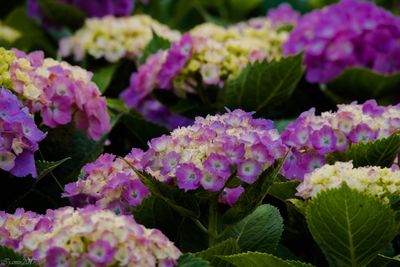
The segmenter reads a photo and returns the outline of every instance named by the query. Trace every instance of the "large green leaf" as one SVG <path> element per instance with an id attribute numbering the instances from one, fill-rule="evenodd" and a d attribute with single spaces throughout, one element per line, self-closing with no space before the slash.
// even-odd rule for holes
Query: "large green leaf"
<path id="1" fill-rule="evenodd" d="M 210 266 L 209 262 L 205 260 L 190 254 L 184 254 L 179 258 L 177 267 L 206 267 Z"/>
<path id="2" fill-rule="evenodd" d="M 164 183 L 157 180 L 150 175 L 144 172 L 139 171 L 135 169 L 131 166 L 138 176 L 143 183 L 148 188 L 151 193 L 164 201 L 172 208 L 176 211 L 183 216 L 193 218 L 198 218 L 200 215 L 199 206 L 194 196 L 190 194 L 186 193 L 178 188 Z"/>
<path id="3" fill-rule="evenodd" d="M 165 50 L 169 48 L 171 44 L 171 42 L 169 40 L 165 39 L 164 38 L 157 35 L 156 32 L 152 31 L 152 39 L 147 45 L 142 56 L 139 60 L 140 65 L 141 64 L 144 64 L 149 56 L 156 53 L 161 49 L 161 50 Z"/>
<path id="4" fill-rule="evenodd" d="M 59 179 L 59 181 L 63 184 L 73 181 L 78 177 L 81 167 L 87 163 L 95 160 L 102 153 L 104 144 L 106 137 L 104 137 L 99 141 L 93 141 L 82 130 L 75 129 L 73 125 L 56 127 L 55 129 L 45 129 L 48 133 L 47 137 L 40 143 L 40 148 L 44 158 L 49 161 L 58 161 L 67 158 L 72 158 L 59 166 L 54 172 Z"/>
<path id="5" fill-rule="evenodd" d="M 333 162 L 337 160 L 346 161 L 352 160 L 355 167 L 366 166 L 373 166 L 390 167 L 394 161 L 400 149 L 400 136 L 397 132 L 388 137 L 365 143 L 359 143 L 351 145 L 348 149 L 343 152 L 333 154 L 327 157 L 329 162 Z"/>
<path id="6" fill-rule="evenodd" d="M 296 261 L 286 261 L 273 255 L 264 253 L 256 252 L 249 252 L 229 256 L 225 256 L 219 257 L 222 259 L 233 264 L 238 267 L 249 267 L 247 266 L 256 267 L 312 267 L 312 265 Z"/>
<path id="7" fill-rule="evenodd" d="M 225 223 L 230 224 L 237 222 L 245 217 L 256 209 L 262 202 L 265 197 L 268 193 L 270 188 L 279 172 L 282 165 L 284 159 L 281 159 L 273 166 L 264 171 L 253 184 L 249 185 L 234 206 L 229 209 L 224 213 L 222 218 Z"/>
<path id="8" fill-rule="evenodd" d="M 139 114 L 135 112 L 131 111 L 131 112 L 127 113 L 122 116 L 121 120 L 124 124 L 130 131 L 137 140 L 142 146 L 146 146 L 148 141 L 153 138 L 158 137 L 164 134 L 168 134 L 169 130 L 161 125 L 155 124 L 151 122 L 146 120 Z"/>
<path id="9" fill-rule="evenodd" d="M 38 0 L 39 7 L 45 16 L 52 21 L 60 25 L 66 26 L 72 29 L 76 29 L 80 28 L 83 24 L 86 16 L 84 12 L 74 6 L 59 1 L 53 0 Z"/>
<path id="10" fill-rule="evenodd" d="M 379 200 L 373 197 L 352 189 L 345 185 L 341 186 L 343 187 L 325 191 L 316 196 L 307 207 L 306 216 L 308 226 L 313 237 L 324 253 L 332 266 L 365 266 L 376 257 L 379 252 L 383 250 L 394 237 L 396 233 L 397 227 L 395 220 L 395 212 Z"/>
<path id="11" fill-rule="evenodd" d="M 103 94 L 109 86 L 117 69 L 118 69 L 119 65 L 120 64 L 117 63 L 113 64 L 109 64 L 105 66 L 94 71 L 93 80 L 94 83 L 98 86 L 101 93 Z"/>
<path id="12" fill-rule="evenodd" d="M 256 111 L 260 113 L 265 113 L 275 108 L 289 99 L 293 93 L 304 72 L 304 68 L 302 64 L 302 55 L 300 54 L 295 56 L 284 58 L 279 61 L 265 61 L 247 65 L 240 73 L 237 77 L 228 81 L 225 87 L 221 92 L 220 99 L 220 104 L 229 108 L 243 108 L 241 109 Z"/>
<path id="13" fill-rule="evenodd" d="M 204 233 L 194 224 L 192 220 L 181 215 L 163 200 L 153 195 L 143 200 L 139 206 L 135 208 L 134 213 L 135 220 L 139 223 L 142 224 L 148 228 L 156 228 L 160 230 L 184 252 L 189 251 L 191 252 L 204 250 L 208 244 L 208 236 Z"/>
<path id="14" fill-rule="evenodd" d="M 37 267 L 38 265 L 31 259 L 25 257 L 17 253 L 11 249 L 7 247 L 0 246 L 0 266 L 28 266 Z"/>
<path id="15" fill-rule="evenodd" d="M 228 239 L 214 246 L 209 248 L 206 250 L 199 252 L 195 254 L 196 256 L 201 258 L 210 262 L 212 266 L 217 267 L 226 267 L 233 266 L 220 258 L 220 256 L 227 255 L 232 255 L 237 253 L 240 251 L 239 247 L 237 243 L 234 239 Z"/>
<path id="16" fill-rule="evenodd" d="M 280 182 L 276 182 L 272 184 L 270 190 L 269 189 L 269 194 L 280 200 L 285 201 L 290 198 L 294 198 L 297 191 L 296 189 L 300 182 L 299 180 L 290 180 L 292 181 Z"/>
<path id="17" fill-rule="evenodd" d="M 400 258 L 398 257 L 390 257 L 379 254 L 368 266 L 371 267 L 379 266 L 380 267 L 400 267 Z"/>
<path id="18" fill-rule="evenodd" d="M 377 97 L 397 91 L 400 85 L 400 72 L 392 75 L 383 75 L 364 68 L 352 68 L 346 70 L 337 78 L 333 81 L 327 84 L 328 89 L 341 96 L 353 100 L 365 100 Z"/>
<path id="19" fill-rule="evenodd" d="M 233 226 L 231 230 L 229 231 L 228 236 L 236 239 L 240 247 L 241 251 L 247 251 L 274 252 L 282 234 L 283 230 L 283 219 L 280 214 L 278 209 L 270 205 L 260 205 L 255 211 Z"/>

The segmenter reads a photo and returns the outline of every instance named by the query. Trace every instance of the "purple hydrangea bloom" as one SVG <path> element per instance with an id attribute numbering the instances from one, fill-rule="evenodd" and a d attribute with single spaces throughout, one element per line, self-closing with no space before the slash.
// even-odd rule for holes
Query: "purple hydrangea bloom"
<path id="1" fill-rule="evenodd" d="M 70 266 L 70 262 L 68 256 L 69 256 L 67 251 L 64 249 L 60 247 L 54 247 L 50 249 L 49 249 L 46 254 L 46 267 L 51 267 L 55 266 L 60 267 L 66 267 Z"/>
<path id="2" fill-rule="evenodd" d="M 22 106 L 21 102 L 18 99 L 12 92 L 4 88 L 0 88 L 0 169 L 9 172 L 15 176 L 21 177 L 29 175 L 36 177 L 37 173 L 34 158 L 34 152 L 38 150 L 38 143 L 44 139 L 46 135 L 41 131 L 37 127 L 32 116 L 28 113 L 28 108 Z"/>
<path id="3" fill-rule="evenodd" d="M 83 169 L 84 177 L 75 182 L 65 185 L 65 191 L 62 197 L 68 197 L 73 205 L 77 207 L 81 207 L 92 204 L 115 211 L 116 214 L 124 214 L 129 213 L 131 208 L 135 207 L 141 203 L 143 199 L 149 195 L 149 191 L 136 174 L 124 160 L 129 162 L 132 166 L 139 170 L 143 170 L 140 163 L 143 157 L 143 151 L 139 149 L 132 149 L 131 153 L 127 155 L 124 159 L 117 158 L 113 155 L 109 154 L 103 154 L 95 161 L 84 166 Z"/>
<path id="4" fill-rule="evenodd" d="M 112 247 L 107 241 L 103 240 L 98 240 L 88 246 L 88 258 L 92 260 L 94 262 L 98 264 L 106 264 L 110 263 L 113 259 L 113 256 L 115 252 Z"/>
<path id="5" fill-rule="evenodd" d="M 301 114 L 297 120 L 289 125 L 281 135 L 283 143 L 292 148 L 282 168 L 282 174 L 291 179 L 295 178 L 302 179 L 304 175 L 322 166 L 326 163 L 326 155 L 333 152 L 346 150 L 353 143 L 367 142 L 386 137 L 400 129 L 400 105 L 383 107 L 384 106 L 378 106 L 375 100 L 370 100 L 360 105 L 355 102 L 347 105 L 338 105 L 338 110 L 335 112 L 325 112 L 318 116 L 315 115 L 315 108 Z"/>
<path id="6" fill-rule="evenodd" d="M 94 1 L 82 0 L 56 0 L 58 1 L 67 4 L 71 5 L 81 10 L 89 17 L 101 17 L 109 15 L 118 16 L 127 16 L 131 14 L 134 8 L 135 0 L 98 0 Z M 44 15 L 39 5 L 38 0 L 28 0 L 27 4 L 28 8 L 28 15 L 33 18 L 38 18 L 46 27 L 55 28 L 58 26 Z"/>
<path id="7" fill-rule="evenodd" d="M 164 62 L 164 56 L 162 50 L 157 53 L 149 56 L 145 64 L 140 67 L 138 72 L 131 75 L 130 83 L 129 87 L 120 94 L 120 98 L 124 100 L 126 106 L 136 109 L 139 112 L 147 119 L 151 121 L 165 126 L 171 129 L 174 129 L 180 126 L 185 126 L 191 123 L 191 120 L 179 115 L 171 113 L 162 103 L 155 99 L 150 95 L 157 84 L 157 76 Z"/>
<path id="8" fill-rule="evenodd" d="M 224 189 L 221 195 L 220 194 L 219 202 L 233 206 L 237 201 L 243 192 L 244 192 L 244 188 L 241 186 L 237 186 L 239 187 L 231 188 L 224 188 Z"/>
<path id="9" fill-rule="evenodd" d="M 360 0 L 344 0 L 339 3 L 328 6 L 320 10 L 316 10 L 305 15 L 300 19 L 290 35 L 289 39 L 284 45 L 284 54 L 288 55 L 298 53 L 304 50 L 305 63 L 307 67 L 306 79 L 310 82 L 328 82 L 334 79 L 347 68 L 354 67 L 364 67 L 383 74 L 391 74 L 400 70 L 400 18 L 381 8 L 372 3 Z"/>
<path id="10" fill-rule="evenodd" d="M 301 16 L 300 12 L 296 11 L 297 10 L 292 9 L 291 5 L 287 3 L 281 3 L 277 8 L 271 9 L 268 11 L 267 16 L 270 21 L 275 28 L 278 28 L 282 26 L 289 25 L 296 25 L 297 21 L 299 20 Z"/>
<path id="11" fill-rule="evenodd" d="M 171 134 L 152 139 L 149 143 L 149 149 L 143 157 L 142 164 L 145 171 L 152 175 L 158 180 L 166 183 L 175 184 L 184 191 L 202 189 L 213 192 L 218 192 L 225 188 L 228 178 L 237 172 L 237 177 L 245 184 L 253 183 L 262 171 L 273 165 L 276 160 L 284 156 L 287 150 L 286 146 L 282 144 L 279 134 L 270 120 L 260 119 L 254 119 L 251 113 L 247 113 L 241 110 L 233 110 L 221 115 L 198 117 L 192 126 L 177 128 Z M 230 205 L 237 199 L 236 195 L 228 200 L 221 196 L 221 201 Z"/>
<path id="12" fill-rule="evenodd" d="M 172 81 L 175 76 L 183 69 L 186 63 L 189 59 L 191 57 L 193 45 L 193 40 L 190 34 L 186 33 L 182 37 L 180 41 L 172 44 L 171 48 L 168 51 L 167 57 L 159 72 L 157 77 L 160 89 L 168 89 L 172 88 Z"/>

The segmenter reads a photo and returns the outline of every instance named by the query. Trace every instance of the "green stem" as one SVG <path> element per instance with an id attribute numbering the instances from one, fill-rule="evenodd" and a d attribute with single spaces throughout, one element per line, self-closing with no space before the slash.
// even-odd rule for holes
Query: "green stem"
<path id="1" fill-rule="evenodd" d="M 208 230 L 209 234 L 209 246 L 212 246 L 216 244 L 218 234 L 217 231 L 217 202 L 215 198 L 212 198 L 210 199 L 209 210 Z"/>
<path id="2" fill-rule="evenodd" d="M 201 231 L 208 235 L 209 235 L 209 232 L 207 228 L 198 220 L 194 218 L 191 218 L 196 225 L 198 226 Z"/>

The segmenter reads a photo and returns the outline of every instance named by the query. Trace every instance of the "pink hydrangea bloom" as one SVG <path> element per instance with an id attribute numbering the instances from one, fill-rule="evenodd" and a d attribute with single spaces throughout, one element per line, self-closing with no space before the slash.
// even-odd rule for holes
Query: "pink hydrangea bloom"
<path id="1" fill-rule="evenodd" d="M 38 215 L 20 210 L 15 215 L 3 213 L 0 214 L 0 244 L 13 248 L 26 257 L 31 258 L 41 266 L 148 266 L 175 266 L 181 253 L 168 238 L 157 229 L 147 229 L 135 221 L 132 216 L 119 216 L 111 211 L 92 206 L 88 206 L 82 209 L 76 209 L 69 207 L 62 208 L 55 210 L 48 210 L 45 215 Z M 16 242 L 9 242 L 14 238 Z M 15 235 L 10 237 L 11 233 Z"/>
<path id="2" fill-rule="evenodd" d="M 29 107 L 31 112 L 40 112 L 42 116 L 44 124 L 52 128 L 74 122 L 77 127 L 85 130 L 92 139 L 97 140 L 110 129 L 110 119 L 107 111 L 106 100 L 102 97 L 98 88 L 91 80 L 93 74 L 79 67 L 71 65 L 65 62 L 59 62 L 49 58 L 44 58 L 44 53 L 39 51 L 26 54 L 18 50 L 14 50 L 16 60 L 10 65 L 10 73 L 13 90 L 23 99 L 25 104 Z"/>
<path id="3" fill-rule="evenodd" d="M 107 208 L 113 210 L 118 214 L 124 213 L 129 213 L 130 209 L 140 204 L 145 197 L 149 195 L 149 191 L 143 184 L 132 169 L 123 159 L 117 158 L 113 155 L 109 154 L 104 154 L 95 161 L 84 166 L 83 169 L 83 177 L 77 181 L 66 185 L 63 197 L 69 197 L 73 206 L 81 207 L 90 204 L 95 204 L 103 208 Z M 141 163 L 143 152 L 139 149 L 133 149 L 125 158 L 130 164 L 139 170 L 142 170 Z"/>

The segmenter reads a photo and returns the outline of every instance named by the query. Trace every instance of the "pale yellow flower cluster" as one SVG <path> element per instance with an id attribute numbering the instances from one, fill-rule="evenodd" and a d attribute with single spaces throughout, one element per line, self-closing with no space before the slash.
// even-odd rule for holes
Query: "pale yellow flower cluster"
<path id="1" fill-rule="evenodd" d="M 12 88 L 11 75 L 9 70 L 11 65 L 15 60 L 16 59 L 15 55 L 12 51 L 4 49 L 5 48 L 0 47 L 0 87 Z"/>
<path id="2" fill-rule="evenodd" d="M 136 15 L 129 17 L 118 17 L 108 16 L 101 18 L 93 18 L 87 19 L 85 25 L 73 35 L 65 38 L 61 40 L 60 45 L 59 52 L 62 57 L 73 55 L 76 61 L 81 61 L 87 54 L 97 59 L 104 58 L 110 62 L 115 62 L 124 57 L 135 60 L 141 56 L 145 48 L 152 38 L 152 31 L 162 37 L 171 41 L 177 41 L 180 37 L 180 33 L 171 29 L 146 15 Z"/>
<path id="3" fill-rule="evenodd" d="M 6 25 L 0 21 L 0 42 L 3 41 L 8 43 L 12 43 L 18 39 L 21 35 L 21 33 L 17 30 L 13 28 Z"/>
<path id="4" fill-rule="evenodd" d="M 227 27 L 224 27 L 209 23 L 202 24 L 194 28 L 189 32 L 193 39 L 193 48 L 192 55 L 186 66 L 181 72 L 179 76 L 174 79 L 174 86 L 178 94 L 183 91 L 192 92 L 197 85 L 195 79 L 196 73 L 200 73 L 204 84 L 209 85 L 216 85 L 222 87 L 226 80 L 238 74 L 248 63 L 260 60 L 270 60 L 275 59 L 279 60 L 282 56 L 282 44 L 288 39 L 288 32 L 279 32 L 274 29 L 267 18 L 256 18 L 245 22 Z"/>
<path id="5" fill-rule="evenodd" d="M 306 199 L 315 197 L 320 192 L 328 189 L 341 187 L 340 186 L 344 183 L 351 188 L 363 192 L 381 199 L 386 202 L 389 202 L 390 196 L 398 195 L 400 192 L 400 171 L 389 168 L 371 167 L 364 167 L 354 168 L 352 162 L 337 162 L 333 165 L 325 165 L 322 167 L 317 169 L 310 173 L 305 175 L 304 181 L 297 187 L 297 195 Z"/>

